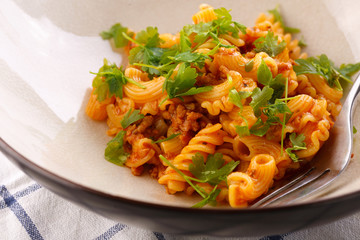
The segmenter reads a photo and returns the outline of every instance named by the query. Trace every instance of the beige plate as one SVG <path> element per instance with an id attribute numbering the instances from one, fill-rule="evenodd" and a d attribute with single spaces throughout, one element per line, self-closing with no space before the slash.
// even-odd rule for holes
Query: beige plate
<path id="1" fill-rule="evenodd" d="M 97 33 L 109 28 L 114 22 L 120 22 L 136 31 L 149 26 L 158 26 L 160 32 L 177 32 L 183 25 L 191 23 L 191 16 L 196 12 L 201 1 L 170 1 L 166 0 L 122 1 L 88 1 L 54 0 L 42 1 L 2 0 L 0 12 L 0 136 L 14 149 L 41 167 L 68 180 L 104 193 L 145 202 L 177 206 L 190 206 L 198 200 L 181 195 L 167 195 L 164 188 L 148 176 L 134 177 L 128 169 L 116 166 L 104 160 L 103 153 L 107 142 L 110 138 L 105 135 L 106 124 L 92 121 L 85 116 L 84 108 L 88 98 L 93 76 L 88 71 L 97 71 L 102 64 L 103 57 L 120 64 L 121 56 L 113 52 L 108 42 L 101 39 Z M 356 11 L 360 8 L 360 2 L 353 0 L 341 5 L 336 1 L 241 1 L 207 1 L 215 7 L 221 6 L 232 9 L 233 19 L 251 27 L 259 13 L 273 8 L 280 2 L 282 12 L 287 24 L 301 29 L 308 46 L 306 50 L 311 56 L 326 53 L 336 64 L 352 62 L 359 60 L 360 52 L 359 30 L 360 18 Z M 358 159 L 359 153 L 359 140 L 355 139 L 355 155 L 344 174 L 319 197 L 331 197 L 360 190 L 360 176 L 356 173 L 360 168 Z M 355 114 L 355 125 L 360 129 L 359 114 Z"/>

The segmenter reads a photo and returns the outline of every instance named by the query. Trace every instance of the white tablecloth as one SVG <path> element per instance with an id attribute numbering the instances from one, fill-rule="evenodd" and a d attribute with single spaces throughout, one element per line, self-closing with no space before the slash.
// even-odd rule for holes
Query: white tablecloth
<path id="1" fill-rule="evenodd" d="M 177 236 L 149 231 L 109 220 L 103 217 L 89 211 L 81 208 L 59 197 L 46 189 L 28 177 L 16 167 L 0 152 L 0 239 L 5 240 L 15 240 L 30 239 L 35 240 L 48 239 L 52 240 L 65 239 L 88 239 L 105 240 L 109 239 L 150 240 L 170 240 L 193 239 L 197 240 L 214 239 L 218 239 L 212 237 L 196 236 L 192 237 L 186 236 Z M 354 213 L 354 215 L 323 226 L 286 234 L 287 235 L 265 236 L 261 236 L 253 238 L 228 238 L 231 239 L 251 240 L 266 239 L 270 240 L 319 239 L 359 239 L 360 233 L 360 213 Z"/>

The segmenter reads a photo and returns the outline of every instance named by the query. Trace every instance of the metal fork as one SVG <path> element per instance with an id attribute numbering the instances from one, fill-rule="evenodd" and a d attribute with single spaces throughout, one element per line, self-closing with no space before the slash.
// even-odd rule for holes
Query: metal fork
<path id="1" fill-rule="evenodd" d="M 271 205 L 287 205 L 303 198 L 308 195 L 325 187 L 340 175 L 349 163 L 351 156 L 353 145 L 352 139 L 353 129 L 352 121 L 354 110 L 354 103 L 356 98 L 360 91 L 360 75 L 359 75 L 351 88 L 345 101 L 341 112 L 330 134 L 330 138 L 325 143 L 313 160 L 309 162 L 297 176 L 290 180 L 285 180 L 278 183 L 273 190 L 253 204 L 250 208 L 257 208 Z"/>

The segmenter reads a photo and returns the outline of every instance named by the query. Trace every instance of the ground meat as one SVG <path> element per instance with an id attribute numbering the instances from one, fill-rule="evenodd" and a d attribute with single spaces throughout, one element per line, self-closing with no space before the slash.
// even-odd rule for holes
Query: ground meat
<path id="1" fill-rule="evenodd" d="M 130 144 L 132 145 L 136 140 L 143 138 L 149 138 L 158 136 L 159 132 L 153 125 L 154 121 L 154 117 L 152 116 L 145 116 L 138 125 L 134 124 L 130 125 L 126 130 L 126 141 Z"/>
<path id="2" fill-rule="evenodd" d="M 212 86 L 220 84 L 220 83 L 224 82 L 225 79 L 218 79 L 214 74 L 210 73 L 208 74 L 207 74 L 200 76 L 197 77 L 196 86 L 207 86 L 211 85 Z"/>
<path id="3" fill-rule="evenodd" d="M 134 131 L 133 133 L 135 134 L 140 133 L 146 132 L 144 131 L 153 124 L 153 120 L 154 120 L 152 116 L 145 116 L 142 120 L 140 124 L 138 126 Z"/>
<path id="4" fill-rule="evenodd" d="M 189 110 L 182 104 L 177 104 L 179 105 L 171 105 L 168 110 L 163 113 L 163 117 L 171 121 L 171 127 L 172 127 L 174 131 L 176 131 L 180 130 L 181 132 L 185 132 L 192 131 L 196 132 L 200 130 L 200 125 L 198 121 L 199 119 L 203 117 L 203 114 Z"/>
<path id="5" fill-rule="evenodd" d="M 184 104 L 180 103 L 181 104 L 175 104 L 169 106 L 168 110 L 163 112 L 161 115 L 171 123 L 171 127 L 175 133 L 181 133 L 180 139 L 185 146 L 189 141 L 195 134 L 197 132 L 206 125 L 208 121 L 203 114 L 197 111 L 197 107 L 191 107 L 189 110 Z"/>

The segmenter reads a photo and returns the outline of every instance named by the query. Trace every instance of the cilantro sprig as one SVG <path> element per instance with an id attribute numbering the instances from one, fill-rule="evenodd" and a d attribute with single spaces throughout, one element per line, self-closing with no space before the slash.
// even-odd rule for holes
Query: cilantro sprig
<path id="1" fill-rule="evenodd" d="M 184 34 L 183 30 L 180 34 L 180 44 L 174 46 L 170 48 L 160 48 L 161 38 L 160 40 L 157 28 L 148 27 L 147 29 L 142 31 L 137 34 L 135 40 L 123 33 L 123 36 L 130 41 L 135 42 L 138 46 L 130 50 L 129 60 L 130 64 L 141 66 L 143 71 L 148 72 L 151 76 L 156 75 L 165 75 L 175 68 L 180 63 L 190 63 L 194 66 L 201 68 L 205 65 L 205 60 L 210 58 L 208 56 L 197 52 L 192 52 L 191 47 L 191 43 L 188 37 Z"/>
<path id="2" fill-rule="evenodd" d="M 177 73 L 173 78 L 173 70 L 169 72 L 164 83 L 163 87 L 163 91 L 167 90 L 166 91 L 168 95 L 163 101 L 174 98 L 180 98 L 180 99 L 184 96 L 192 95 L 204 92 L 209 91 L 214 87 L 208 86 L 196 88 L 194 86 L 196 82 L 196 78 L 198 75 L 195 68 L 192 68 L 189 64 L 181 63 Z"/>
<path id="3" fill-rule="evenodd" d="M 249 129 L 247 121 L 244 117 L 245 126 L 235 126 L 236 131 L 240 138 L 241 137 L 248 136 L 252 134 L 258 136 L 264 136 L 273 125 L 282 125 L 281 146 L 281 150 L 284 142 L 284 129 L 292 113 L 286 104 L 288 91 L 288 79 L 284 77 L 280 74 L 273 78 L 272 74 L 266 63 L 262 60 L 257 72 L 258 82 L 265 86 L 261 89 L 258 87 L 254 89 L 252 93 L 244 96 L 245 97 L 251 96 L 252 99 L 249 105 L 253 108 L 254 114 L 258 119 L 253 126 Z M 237 102 L 238 107 L 241 108 L 241 96 L 230 91 L 229 96 L 230 101 Z M 262 114 L 266 117 L 265 121 L 260 117 Z M 285 98 L 281 98 L 283 95 L 285 91 Z M 239 113 L 241 117 L 241 111 Z M 281 115 L 283 119 L 280 119 Z"/>
<path id="4" fill-rule="evenodd" d="M 151 75 L 159 75 L 160 73 L 156 68 L 148 67 L 148 66 L 159 66 L 163 54 L 165 50 L 159 47 L 161 40 L 159 37 L 158 29 L 153 27 L 147 27 L 146 30 L 143 30 L 136 34 L 135 40 L 133 39 L 124 32 L 122 33 L 123 37 L 130 41 L 131 41 L 138 45 L 137 47 L 131 49 L 129 53 L 129 60 L 130 64 L 138 63 L 142 64 L 147 65 L 142 67 L 142 70 L 147 72 Z"/>
<path id="5" fill-rule="evenodd" d="M 146 87 L 135 81 L 130 78 L 126 77 L 122 69 L 117 67 L 115 64 L 109 64 L 105 58 L 104 60 L 104 65 L 99 69 L 98 73 L 89 72 L 96 75 L 93 81 L 92 85 L 95 89 L 94 92 L 97 96 L 98 101 L 102 101 L 109 97 L 114 96 L 122 98 L 123 96 L 123 85 L 127 84 L 127 82 L 133 83 L 139 87 L 144 89 Z"/>
<path id="6" fill-rule="evenodd" d="M 289 137 L 290 140 L 292 144 L 292 147 L 286 148 L 286 150 L 285 150 L 289 156 L 294 162 L 298 162 L 299 160 L 298 156 L 292 151 L 302 150 L 307 149 L 306 145 L 304 141 L 305 139 L 305 135 L 302 134 L 296 135 L 296 133 L 292 133 Z"/>
<path id="7" fill-rule="evenodd" d="M 269 31 L 265 37 L 261 37 L 254 41 L 255 48 L 254 51 L 257 52 L 263 52 L 267 53 L 270 57 L 274 57 L 281 53 L 285 48 L 286 47 L 286 43 L 284 40 L 279 43 L 278 40 L 278 36 L 275 36 L 273 32 L 271 31 Z"/>
<path id="8" fill-rule="evenodd" d="M 268 86 L 266 86 L 261 89 L 258 87 L 253 90 L 252 95 L 252 100 L 249 105 L 253 108 L 254 113 L 256 117 L 259 117 L 261 114 L 261 108 L 267 106 L 274 92 L 274 90 Z"/>
<path id="9" fill-rule="evenodd" d="M 264 85 L 265 86 L 269 86 L 272 90 L 273 88 L 273 93 L 271 98 L 269 101 L 270 103 L 274 103 L 276 99 L 278 99 L 282 97 L 284 93 L 285 89 L 285 85 L 286 79 L 281 75 L 283 74 L 279 74 L 274 78 L 272 77 L 272 73 L 269 68 L 266 64 L 262 58 L 257 74 L 258 82 Z"/>
<path id="10" fill-rule="evenodd" d="M 133 110 L 131 107 L 126 114 L 124 116 L 120 123 L 122 123 L 121 124 L 123 128 L 124 129 L 131 125 L 133 123 L 139 120 L 144 118 L 144 115 L 142 114 L 140 114 L 140 110 Z"/>
<path id="11" fill-rule="evenodd" d="M 195 177 L 191 177 L 186 175 L 176 167 L 162 155 L 159 156 L 161 160 L 175 170 L 178 174 L 182 176 L 185 180 L 203 199 L 202 201 L 192 207 L 202 207 L 209 203 L 216 204 L 216 198 L 221 190 L 217 188 L 219 183 L 225 180 L 228 175 L 235 169 L 239 162 L 232 161 L 224 165 L 224 161 L 222 153 L 217 153 L 213 155 L 209 153 L 206 163 L 204 157 L 200 153 L 196 153 L 192 158 L 192 162 L 189 166 L 189 170 Z M 201 187 L 196 184 L 196 182 L 201 183 L 208 183 L 214 186 L 213 190 L 209 194 L 204 191 Z"/>
<path id="12" fill-rule="evenodd" d="M 234 89 L 230 89 L 229 94 L 229 101 L 234 104 L 242 110 L 243 108 L 242 100 L 247 98 L 251 96 L 252 94 L 252 92 L 244 91 L 237 91 L 237 90 L 233 88 Z"/>
<path id="13" fill-rule="evenodd" d="M 153 143 L 160 143 L 171 140 L 175 138 L 181 134 L 182 133 L 176 133 L 178 134 L 173 134 L 168 137 L 164 139 L 156 140 L 158 141 L 153 141 Z"/>
<path id="14" fill-rule="evenodd" d="M 127 34 L 131 37 L 135 34 L 127 29 L 129 28 L 123 26 L 119 23 L 115 23 L 108 31 L 102 31 L 100 34 L 101 37 L 105 40 L 107 40 L 114 39 L 115 47 L 119 48 L 124 47 L 128 44 L 129 40 L 123 36 L 123 33 Z"/>
<path id="15" fill-rule="evenodd" d="M 217 19 L 206 23 L 201 22 L 197 24 L 192 25 L 188 25 L 183 28 L 184 33 L 188 36 L 193 33 L 197 34 L 194 39 L 194 43 L 199 43 L 194 47 L 196 48 L 206 41 L 207 39 L 211 38 L 220 46 L 225 47 L 229 47 L 230 46 L 225 46 L 221 44 L 218 38 L 221 34 L 226 34 L 230 33 L 235 38 L 239 38 L 239 31 L 246 35 L 246 27 L 238 22 L 232 20 L 232 17 L 230 13 L 231 10 L 228 10 L 224 8 L 220 8 L 214 9 Z"/>
<path id="16" fill-rule="evenodd" d="M 239 163 L 233 161 L 223 166 L 224 162 L 223 156 L 221 153 L 217 153 L 208 155 L 206 163 L 203 157 L 200 153 L 196 153 L 192 158 L 192 162 L 189 166 L 189 171 L 196 177 L 198 182 L 204 182 L 208 183 L 213 186 L 217 185 L 222 181 L 226 180 L 227 175 L 230 174 Z"/>
<path id="17" fill-rule="evenodd" d="M 294 61 L 298 64 L 292 67 L 297 75 L 306 74 L 314 74 L 322 76 L 327 82 L 330 87 L 335 88 L 342 91 L 342 87 L 339 80 L 343 80 L 347 82 L 352 83 L 351 76 L 360 70 L 360 63 L 352 64 L 342 64 L 339 69 L 335 67 L 333 62 L 324 54 L 319 55 L 321 56 L 315 57 L 310 57 L 306 59 L 298 59 Z"/>
<path id="18" fill-rule="evenodd" d="M 107 143 L 107 146 L 105 150 L 105 159 L 110 162 L 117 165 L 122 166 L 124 165 L 129 155 L 130 154 L 126 152 L 124 148 L 124 137 L 126 133 L 127 132 L 122 130 L 111 140 Z"/>
<path id="19" fill-rule="evenodd" d="M 288 107 L 285 102 L 284 102 L 279 99 L 277 99 L 274 104 L 267 105 L 267 106 L 262 109 L 262 113 L 267 117 L 265 122 L 260 118 L 259 117 L 257 121 L 250 129 L 250 133 L 254 135 L 260 136 L 264 136 L 272 125 L 278 125 L 285 126 L 290 117 L 292 113 L 290 109 Z M 282 114 L 283 118 L 281 120 L 280 117 Z"/>

